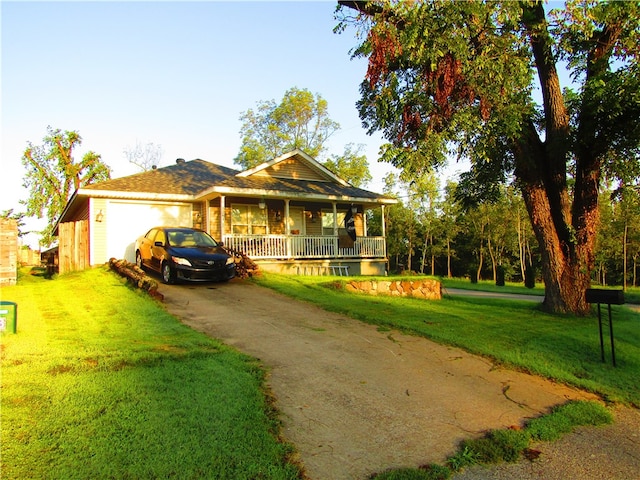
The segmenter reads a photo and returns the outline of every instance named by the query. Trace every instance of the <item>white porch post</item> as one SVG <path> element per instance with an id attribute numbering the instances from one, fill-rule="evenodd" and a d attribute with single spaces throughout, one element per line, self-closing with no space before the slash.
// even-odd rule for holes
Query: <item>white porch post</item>
<path id="1" fill-rule="evenodd" d="M 289 228 L 290 224 L 290 218 L 289 220 L 290 212 L 290 199 L 285 199 L 284 202 L 285 202 L 284 215 L 284 223 L 285 221 L 284 230 L 286 235 L 290 234 Z"/>
<path id="2" fill-rule="evenodd" d="M 205 200 L 204 203 L 203 222 L 204 228 L 203 228 L 207 233 L 211 234 L 211 232 L 210 217 L 209 210 L 211 206 L 211 201 L 209 200 Z"/>
<path id="3" fill-rule="evenodd" d="M 366 237 L 367 237 L 368 232 L 367 223 L 367 219 L 366 210 L 363 206 L 363 211 L 362 215 L 363 221 L 363 236 Z"/>
<path id="4" fill-rule="evenodd" d="M 224 239 L 225 231 L 224 215 L 225 207 L 225 196 L 220 196 L 220 241 L 224 242 L 223 237 Z"/>
<path id="5" fill-rule="evenodd" d="M 338 234 L 337 214 L 337 204 L 336 202 L 332 202 L 333 218 L 333 227 L 334 235 L 337 236 Z"/>
<path id="6" fill-rule="evenodd" d="M 286 256 L 292 258 L 291 236 L 290 238 L 291 233 L 290 228 L 290 199 L 284 199 L 284 232 L 286 240 Z"/>
<path id="7" fill-rule="evenodd" d="M 386 237 L 386 231 L 385 212 L 385 205 L 381 205 L 381 218 L 382 236 L 385 237 Z"/>

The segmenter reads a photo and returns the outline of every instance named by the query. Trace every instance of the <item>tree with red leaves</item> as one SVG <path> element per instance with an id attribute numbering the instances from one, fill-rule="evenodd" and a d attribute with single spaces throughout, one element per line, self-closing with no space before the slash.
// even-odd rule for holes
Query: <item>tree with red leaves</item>
<path id="1" fill-rule="evenodd" d="M 510 180 L 521 190 L 539 246 L 545 287 L 544 309 L 552 312 L 589 313 L 584 293 L 590 284 L 598 222 L 598 194 L 603 180 L 618 180 L 620 188 L 637 183 L 640 177 L 640 74 L 640 2 L 569 1 L 559 10 L 548 10 L 541 1 L 491 2 L 430 1 L 426 2 L 380 0 L 367 2 L 341 1 L 336 13 L 339 32 L 351 25 L 356 26 L 361 41 L 352 55 L 369 59 L 358 105 L 360 116 L 370 134 L 380 130 L 389 143 L 383 146 L 382 160 L 390 162 L 412 178 L 446 163 L 452 155 L 468 159 L 473 167 L 461 177 L 458 196 L 477 203 L 492 198 L 500 184 Z M 558 70 L 567 67 L 575 88 L 562 89 Z"/>

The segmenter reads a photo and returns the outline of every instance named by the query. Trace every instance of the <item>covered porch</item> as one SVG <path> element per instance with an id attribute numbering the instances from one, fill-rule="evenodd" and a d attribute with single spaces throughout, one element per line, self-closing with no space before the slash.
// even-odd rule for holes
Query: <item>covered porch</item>
<path id="1" fill-rule="evenodd" d="M 367 210 L 380 209 L 383 220 L 385 204 L 381 202 L 351 198 L 342 199 L 298 198 L 274 198 L 266 192 L 260 192 L 260 196 L 219 196 L 209 199 L 204 213 L 207 218 L 203 219 L 213 236 L 221 240 L 226 247 L 246 255 L 267 271 L 298 274 L 381 275 L 385 273 L 387 261 L 384 219 L 381 224 L 382 235 L 368 235 Z M 345 224 L 345 219 L 353 219 L 355 239 L 350 236 Z"/>

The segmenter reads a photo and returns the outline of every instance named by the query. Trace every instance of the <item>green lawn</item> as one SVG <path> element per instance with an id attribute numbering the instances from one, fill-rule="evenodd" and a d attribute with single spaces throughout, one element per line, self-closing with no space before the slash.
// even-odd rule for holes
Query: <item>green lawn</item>
<path id="1" fill-rule="evenodd" d="M 601 362 L 597 315 L 580 319 L 572 316 L 555 316 L 544 313 L 533 302 L 476 298 L 445 298 L 440 301 L 428 301 L 417 299 L 349 294 L 339 287 L 346 279 L 338 277 L 312 277 L 265 274 L 255 280 L 261 284 L 301 300 L 315 303 L 328 310 L 342 313 L 386 329 L 395 329 L 429 338 L 441 343 L 457 346 L 473 353 L 490 357 L 501 363 L 598 393 L 608 400 L 640 405 L 640 314 L 622 306 L 612 306 L 617 368 L 613 368 L 610 355 L 608 330 L 605 330 L 605 363 Z M 607 310 L 604 306 L 603 314 L 605 318 Z"/>
<path id="2" fill-rule="evenodd" d="M 2 478 L 165 478 L 292 479 L 301 477 L 293 447 L 279 440 L 279 423 L 264 386 L 264 371 L 256 360 L 184 326 L 145 293 L 134 290 L 104 267 L 45 280 L 42 276 L 22 275 L 17 286 L 2 288 L 2 298 L 19 304 L 18 335 L 2 334 L 1 435 L 2 439 Z M 265 274 L 255 281 L 298 298 L 376 325 L 385 330 L 398 329 L 494 358 L 500 362 L 597 392 L 607 399 L 640 405 L 640 314 L 618 306 L 613 308 L 618 368 L 612 367 L 607 343 L 607 363 L 601 363 L 596 317 L 578 318 L 545 315 L 529 302 L 467 298 L 432 301 L 348 294 L 340 288 L 345 278 L 285 276 Z M 459 465 L 467 460 L 464 449 L 451 460 Z"/>
<path id="3" fill-rule="evenodd" d="M 128 288 L 120 278 L 103 268 L 61 276 L 52 281 L 36 276 L 22 276 L 17 286 L 2 288 L 2 299 L 18 302 L 18 335 L 2 334 L 2 386 L 1 395 L 2 479 L 45 478 L 57 479 L 106 478 L 128 479 L 157 478 L 288 479 L 301 478 L 292 447 L 278 440 L 279 422 L 264 390 L 264 373 L 257 361 L 182 325 L 145 294 Z"/>
<path id="4" fill-rule="evenodd" d="M 444 288 L 452 288 L 492 292 L 503 293 L 514 293 L 519 294 L 544 296 L 544 285 L 539 283 L 532 289 L 526 288 L 522 283 L 506 282 L 505 286 L 496 286 L 494 281 L 482 280 L 476 283 L 471 283 L 469 279 L 453 278 L 437 278 L 441 281 Z M 640 304 L 640 287 L 628 287 L 624 294 L 626 303 L 635 304 Z M 607 286 L 593 285 L 592 288 L 605 289 L 616 289 L 621 290 L 622 286 Z"/>

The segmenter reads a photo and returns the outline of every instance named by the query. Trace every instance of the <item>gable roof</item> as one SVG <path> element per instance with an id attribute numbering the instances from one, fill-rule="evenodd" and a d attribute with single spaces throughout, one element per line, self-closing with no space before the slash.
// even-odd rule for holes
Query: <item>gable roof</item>
<path id="1" fill-rule="evenodd" d="M 268 176 L 278 178 L 300 179 L 335 182 L 347 186 L 347 182 L 337 176 L 323 165 L 301 150 L 296 149 L 262 164 L 238 174 L 239 177 L 260 176 Z M 293 175 L 291 165 L 295 165 L 296 171 Z M 287 168 L 278 168 L 279 165 L 287 164 Z M 304 171 L 312 172 L 305 176 Z M 303 173 L 298 172 L 302 169 Z"/>
<path id="2" fill-rule="evenodd" d="M 179 161 L 173 165 L 128 176 L 102 182 L 80 188 L 74 196 L 157 200 L 196 201 L 221 195 L 254 196 L 267 196 L 271 198 L 300 198 L 320 200 L 335 200 L 393 204 L 397 202 L 393 198 L 351 186 L 302 151 L 296 150 L 248 170 L 241 171 L 218 165 L 199 159 L 188 161 Z M 278 164 L 292 160 L 312 169 L 320 175 L 319 179 L 296 178 L 296 175 L 264 173 Z"/>

